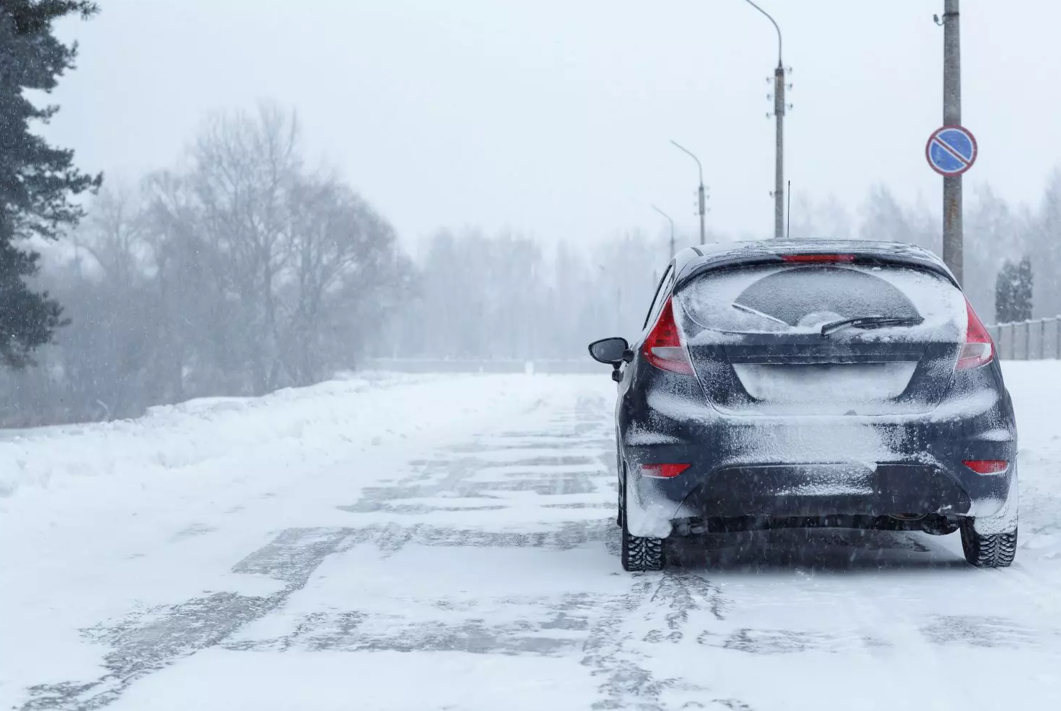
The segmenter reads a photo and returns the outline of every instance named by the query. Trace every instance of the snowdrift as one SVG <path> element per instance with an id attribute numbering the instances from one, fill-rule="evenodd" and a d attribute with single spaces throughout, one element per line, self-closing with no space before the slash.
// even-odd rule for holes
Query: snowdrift
<path id="1" fill-rule="evenodd" d="M 338 447 L 366 447 L 405 437 L 503 405 L 533 401 L 536 381 L 525 376 L 429 375 L 367 374 L 305 388 L 282 390 L 261 398 L 207 398 L 152 409 L 144 417 L 134 420 L 0 432 L 0 512 L 9 511 L 23 499 L 77 489 L 91 498 L 105 489 L 120 497 L 123 488 L 136 488 L 159 477 L 200 473 L 206 463 L 216 478 L 245 471 L 246 456 L 274 450 L 277 456 L 297 467 L 299 453 L 312 456 L 316 463 Z"/>

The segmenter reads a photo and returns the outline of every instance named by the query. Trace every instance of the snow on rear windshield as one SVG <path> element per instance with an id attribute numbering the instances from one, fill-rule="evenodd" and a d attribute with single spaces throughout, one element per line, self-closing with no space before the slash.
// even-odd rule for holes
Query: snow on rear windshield
<path id="1" fill-rule="evenodd" d="M 712 341 L 715 333 L 806 333 L 819 331 L 824 324 L 850 318 L 873 317 L 895 318 L 918 324 L 866 330 L 851 329 L 841 332 L 845 337 L 903 339 L 911 338 L 956 341 L 964 337 L 965 303 L 961 292 L 942 277 L 923 270 L 899 267 L 828 264 L 800 266 L 783 265 L 754 267 L 708 273 L 679 292 L 678 299 L 688 324 L 704 331 L 693 336 L 694 341 Z"/>

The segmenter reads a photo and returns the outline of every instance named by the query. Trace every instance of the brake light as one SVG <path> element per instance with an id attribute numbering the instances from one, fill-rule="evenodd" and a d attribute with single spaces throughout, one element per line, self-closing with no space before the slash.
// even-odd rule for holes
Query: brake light
<path id="1" fill-rule="evenodd" d="M 968 460 L 963 463 L 970 469 L 979 474 L 994 474 L 1004 472 L 1008 467 L 1008 462 L 1005 460 Z"/>
<path id="2" fill-rule="evenodd" d="M 965 342 L 962 348 L 957 365 L 957 370 L 973 369 L 990 363 L 994 357 L 994 349 L 993 342 L 986 328 L 966 298 L 968 324 Z"/>
<path id="3" fill-rule="evenodd" d="M 787 254 L 781 256 L 782 261 L 786 262 L 801 263 L 850 263 L 855 261 L 855 255 L 851 254 Z"/>
<path id="4" fill-rule="evenodd" d="M 672 478 L 676 477 L 689 468 L 691 464 L 666 463 L 668 464 L 641 464 L 641 472 L 643 476 L 655 478 Z"/>
<path id="5" fill-rule="evenodd" d="M 642 353 L 651 365 L 670 372 L 687 375 L 692 375 L 694 371 L 682 345 L 673 312 L 672 299 L 668 298 L 662 309 L 657 321 L 644 343 Z"/>

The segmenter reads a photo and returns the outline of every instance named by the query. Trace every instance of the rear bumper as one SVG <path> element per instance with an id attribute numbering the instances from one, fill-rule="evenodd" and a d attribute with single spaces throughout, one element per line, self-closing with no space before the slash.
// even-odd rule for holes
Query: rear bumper
<path id="1" fill-rule="evenodd" d="M 992 408 L 976 416 L 947 420 L 891 420 L 883 418 L 811 418 L 796 422 L 780 419 L 714 417 L 708 420 L 661 423 L 657 412 L 653 424 L 658 444 L 639 444 L 636 432 L 647 430 L 642 423 L 629 438 L 624 431 L 623 455 L 627 465 L 628 513 L 633 534 L 665 536 L 670 521 L 691 518 L 728 517 L 873 516 L 908 514 L 940 514 L 978 517 L 996 515 L 1007 501 L 1015 477 L 1016 435 L 1012 417 Z M 672 480 L 640 476 L 640 464 L 687 463 L 691 466 Z M 971 459 L 1002 459 L 1012 464 L 1000 474 L 977 474 L 962 463 Z"/>
<path id="2" fill-rule="evenodd" d="M 772 517 L 847 515 L 870 515 L 941 513 L 968 514 L 972 507 L 971 497 L 956 479 L 940 469 L 919 464 L 883 464 L 874 468 L 848 464 L 788 464 L 727 467 L 713 471 L 679 503 L 702 516 L 715 517 L 763 516 Z M 653 480 L 646 479 L 646 486 L 653 486 Z"/>

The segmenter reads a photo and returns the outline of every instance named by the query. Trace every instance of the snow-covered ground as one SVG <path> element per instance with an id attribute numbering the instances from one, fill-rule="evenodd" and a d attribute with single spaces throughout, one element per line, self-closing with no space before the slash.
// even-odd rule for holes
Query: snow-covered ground
<path id="1" fill-rule="evenodd" d="M 54 709 L 484 711 L 554 708 L 808 710 L 826 708 L 979 710 L 1055 706 L 1061 695 L 1061 507 L 1061 363 L 1007 363 L 1006 378 L 1015 399 L 1020 433 L 1021 545 L 1014 568 L 988 572 L 965 566 L 957 537 L 817 531 L 716 537 L 689 551 L 688 565 L 658 574 L 623 574 L 618 565 L 611 410 L 615 390 L 604 368 L 599 376 L 364 376 L 255 400 L 212 400 L 159 409 L 135 422 L 46 429 L 0 435 L 0 709 Z"/>

